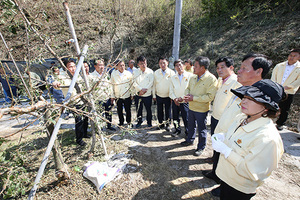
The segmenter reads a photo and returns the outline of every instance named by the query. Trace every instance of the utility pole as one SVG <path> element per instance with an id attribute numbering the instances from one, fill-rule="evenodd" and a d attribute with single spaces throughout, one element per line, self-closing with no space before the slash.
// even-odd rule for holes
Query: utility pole
<path id="1" fill-rule="evenodd" d="M 175 69 L 174 68 L 173 64 L 175 60 L 179 59 L 179 55 L 180 39 L 181 24 L 182 6 L 182 0 L 176 0 L 175 17 L 174 24 L 174 28 L 173 43 L 172 56 L 169 60 L 169 67 L 173 69 Z"/>

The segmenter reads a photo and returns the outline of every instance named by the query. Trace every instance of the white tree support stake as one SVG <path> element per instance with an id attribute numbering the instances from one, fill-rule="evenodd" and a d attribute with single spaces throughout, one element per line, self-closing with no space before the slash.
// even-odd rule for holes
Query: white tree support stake
<path id="1" fill-rule="evenodd" d="M 66 12 L 67 19 L 69 26 L 70 31 L 72 36 L 74 40 L 75 50 L 76 48 L 77 55 L 80 55 L 80 50 L 77 38 L 72 20 L 69 7 L 67 2 L 65 2 L 63 3 L 65 10 L 65 14 Z M 83 78 L 85 82 L 85 84 L 88 90 L 90 89 L 89 84 L 84 66 L 82 64 L 82 68 Z M 102 134 L 100 134 L 99 133 L 101 142 L 105 155 L 105 157 L 108 158 L 108 156 L 105 144 L 104 139 Z M 94 113 L 96 112 L 94 100 L 93 101 L 92 95 L 93 94 L 89 93 L 90 98 L 92 107 L 92 113 Z M 101 130 L 100 126 L 99 128 L 98 126 L 98 130 Z M 93 135 L 93 140 L 95 139 Z M 102 77 L 101 78 L 102 80 Z"/>
<path id="2" fill-rule="evenodd" d="M 64 117 L 64 110 L 63 112 L 55 125 L 55 126 L 54 130 L 52 134 L 45 153 L 39 169 L 36 177 L 34 185 L 30 192 L 28 199 L 29 200 L 33 200 L 39 183 L 42 176 L 48 160 L 50 154 L 57 136 L 59 130 L 63 119 Z M 65 105 L 68 103 L 75 85 L 77 79 L 82 65 L 83 65 L 84 58 L 87 52 L 88 48 L 88 47 L 86 44 L 83 49 L 82 54 L 77 65 L 76 70 L 75 72 L 66 96 L 66 98 L 64 102 L 64 106 Z"/>

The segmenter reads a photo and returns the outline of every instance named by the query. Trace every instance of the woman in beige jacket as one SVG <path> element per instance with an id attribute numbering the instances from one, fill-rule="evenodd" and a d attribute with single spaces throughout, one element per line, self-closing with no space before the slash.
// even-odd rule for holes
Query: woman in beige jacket
<path id="1" fill-rule="evenodd" d="M 260 186 L 266 178 L 270 176 L 272 171 L 277 168 L 280 159 L 284 151 L 282 140 L 271 118 L 277 116 L 279 109 L 278 104 L 285 95 L 284 90 L 282 86 L 270 80 L 266 79 L 257 82 L 251 86 L 243 86 L 237 89 L 231 91 L 242 100 L 241 104 L 242 114 L 238 116 L 226 134 L 219 133 L 212 135 L 212 145 L 214 150 L 221 153 L 216 171 L 217 176 L 221 179 L 221 200 L 237 200 L 250 199 L 256 194 L 256 188 Z"/>

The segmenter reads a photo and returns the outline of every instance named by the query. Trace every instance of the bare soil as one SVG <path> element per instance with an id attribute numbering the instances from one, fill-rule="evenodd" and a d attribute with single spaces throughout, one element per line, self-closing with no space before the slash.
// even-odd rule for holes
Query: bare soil
<path id="1" fill-rule="evenodd" d="M 182 147 L 179 143 L 184 140 L 182 135 L 176 138 L 171 137 L 170 133 L 163 130 L 156 130 L 156 126 L 149 129 L 143 124 L 142 128 L 138 130 L 136 134 L 131 135 L 120 131 L 114 132 L 106 132 L 105 136 L 108 153 L 111 155 L 119 153 L 131 154 L 132 158 L 126 168 L 125 172 L 108 184 L 102 189 L 100 194 L 98 194 L 94 185 L 88 180 L 82 176 L 83 171 L 77 172 L 76 167 L 81 167 L 88 161 L 87 154 L 89 146 L 82 148 L 76 145 L 74 141 L 75 135 L 73 129 L 74 118 L 71 118 L 64 122 L 58 138 L 62 146 L 62 150 L 65 161 L 70 170 L 71 179 L 68 183 L 56 181 L 54 163 L 51 156 L 42 178 L 36 195 L 36 199 L 48 200 L 55 199 L 156 199 L 219 199 L 211 195 L 210 191 L 217 186 L 214 181 L 203 177 L 201 170 L 211 169 L 212 167 L 210 160 L 212 153 L 211 143 L 209 133 L 208 136 L 207 147 L 202 155 L 198 157 L 192 156 L 195 146 Z M 253 199 L 286 199 L 293 200 L 300 199 L 300 187 L 299 183 L 300 177 L 299 171 L 300 167 L 300 134 L 285 129 L 281 134 L 285 147 L 285 152 L 280 162 L 278 169 L 273 172 L 270 178 L 267 179 L 266 183 L 257 190 L 257 194 Z M 48 142 L 48 138 L 38 130 L 34 129 L 23 131 L 23 137 L 18 148 L 26 157 L 24 165 L 28 172 L 21 175 L 30 179 L 27 194 L 23 196 L 15 197 L 18 199 L 26 199 L 31 188 L 35 178 Z M 97 141 L 97 147 L 94 155 L 90 160 L 98 161 L 102 162 L 105 161 L 103 151 L 98 138 Z M 10 145 L 5 147 L 14 149 L 14 145 L 19 141 L 20 134 L 11 138 Z M 90 138 L 85 141 L 90 143 Z M 117 118 L 113 120 L 117 123 Z M 297 118 L 291 121 L 297 121 Z M 5 148 L 2 144 L 1 148 Z"/>

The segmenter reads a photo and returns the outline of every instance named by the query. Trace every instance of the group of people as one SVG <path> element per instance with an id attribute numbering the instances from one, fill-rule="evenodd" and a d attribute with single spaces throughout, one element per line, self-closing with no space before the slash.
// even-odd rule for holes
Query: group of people
<path id="1" fill-rule="evenodd" d="M 180 123 L 180 115 L 183 121 L 185 138 L 179 145 L 186 146 L 193 145 L 198 131 L 198 143 L 193 156 L 200 156 L 206 147 L 207 133 L 206 121 L 209 110 L 212 111 L 210 124 L 213 153 L 213 166 L 211 170 L 201 171 L 204 176 L 213 180 L 220 185 L 212 191 L 212 195 L 219 196 L 223 199 L 251 199 L 255 194 L 256 190 L 278 165 L 280 159 L 284 151 L 283 144 L 278 130 L 283 130 L 294 95 L 300 87 L 300 49 L 294 49 L 289 52 L 287 61 L 277 64 L 273 69 L 271 79 L 264 79 L 271 69 L 272 62 L 263 54 L 248 54 L 243 57 L 240 67 L 235 75 L 233 58 L 229 57 L 221 57 L 215 63 L 218 79 L 209 71 L 210 61 L 208 57 L 198 56 L 193 63 L 189 60 L 183 61 L 179 59 L 174 62 L 174 70 L 170 69 L 168 60 L 165 56 L 158 59 L 159 70 L 154 71 L 147 66 L 147 59 L 143 56 L 139 56 L 136 61 L 137 69 L 134 60 L 129 60 L 127 70 L 123 60 L 117 60 L 112 68 L 105 67 L 104 59 L 94 60 L 95 71 L 90 74 L 88 62 L 84 63 L 88 80 L 96 82 L 101 80 L 93 94 L 97 102 L 104 111 L 108 129 L 113 131 L 117 130 L 112 125 L 111 107 L 116 103 L 119 122 L 118 126 L 123 126 L 125 121 L 128 128 L 133 128 L 131 110 L 132 101 L 136 104 L 137 120 L 136 128 L 141 127 L 143 122 L 143 106 L 146 110 L 147 127 L 152 127 L 152 102 L 156 101 L 158 124 L 157 129 L 164 129 L 171 132 L 171 121 L 173 121 L 174 131 L 170 134 L 176 138 L 182 131 Z M 58 102 L 62 102 L 67 93 L 68 87 L 61 87 L 70 85 L 71 79 L 64 74 L 59 74 L 59 70 L 53 68 L 53 75 L 51 81 L 55 91 L 61 91 Z M 87 134 L 88 120 L 86 116 L 74 112 L 75 122 L 76 142 L 82 146 L 86 145 L 82 138 L 91 137 Z M 76 67 L 75 60 L 66 59 L 64 63 L 69 72 L 74 75 Z M 85 109 L 85 106 L 79 99 L 76 104 L 76 109 Z M 279 116 L 275 125 L 272 119 Z M 126 114 L 124 120 L 123 107 Z M 82 81 L 79 76 L 78 83 Z"/>

